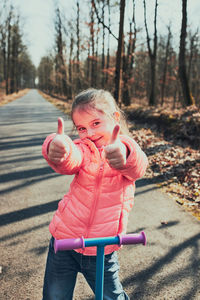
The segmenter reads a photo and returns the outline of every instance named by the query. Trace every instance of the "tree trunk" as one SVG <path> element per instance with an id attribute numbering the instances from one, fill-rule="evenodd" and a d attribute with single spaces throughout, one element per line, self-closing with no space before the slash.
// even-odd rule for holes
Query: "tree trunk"
<path id="1" fill-rule="evenodd" d="M 3 28 L 1 33 L 2 35 L 2 49 L 3 65 L 3 78 L 6 82 L 7 74 L 6 76 L 7 72 L 7 66 L 6 51 L 6 35 L 3 31 Z"/>
<path id="2" fill-rule="evenodd" d="M 121 77 L 122 73 L 121 66 L 122 57 L 123 45 L 123 40 L 124 22 L 125 3 L 125 0 L 121 0 L 120 3 L 120 18 L 119 29 L 118 46 L 116 60 L 115 80 L 115 91 L 114 95 L 117 103 L 121 104 Z"/>
<path id="3" fill-rule="evenodd" d="M 80 91 L 81 90 L 81 86 L 80 71 L 80 12 L 79 1 L 77 1 L 77 22 L 76 26 L 77 32 L 77 54 L 76 71 L 76 87 L 77 91 Z"/>
<path id="4" fill-rule="evenodd" d="M 169 49 L 171 36 L 171 30 L 169 25 L 168 27 L 168 35 L 166 49 L 164 62 L 163 75 L 161 89 L 161 105 L 165 104 L 164 103 L 164 96 L 166 81 L 167 69 L 167 65 L 169 53 Z"/>
<path id="5" fill-rule="evenodd" d="M 91 66 L 91 86 L 94 87 L 96 86 L 96 80 L 95 63 L 96 65 L 95 58 L 95 50 L 94 33 L 94 8 L 93 1 L 95 0 L 91 0 L 91 16 L 90 33 L 91 45 L 92 49 Z"/>
<path id="6" fill-rule="evenodd" d="M 135 14 L 135 1 L 133 0 L 133 9 L 132 22 L 130 22 L 129 42 L 128 45 L 127 54 L 125 57 L 125 52 L 124 50 L 123 61 L 123 103 L 126 105 L 124 106 L 129 106 L 131 102 L 130 92 L 129 81 L 131 79 L 133 68 L 133 62 L 135 47 L 136 37 L 137 29 L 136 31 Z M 134 34 L 132 28 L 132 24 L 134 24 Z"/>
<path id="7" fill-rule="evenodd" d="M 179 77 L 182 89 L 184 104 L 187 106 L 194 104 L 194 100 L 191 94 L 189 87 L 187 75 L 186 70 L 185 51 L 186 38 L 187 32 L 186 34 L 187 20 L 187 0 L 182 0 L 182 23 L 180 40 L 179 57 Z"/>
<path id="8" fill-rule="evenodd" d="M 58 86 L 57 86 L 59 94 L 64 94 L 66 97 L 67 95 L 68 90 L 67 87 L 67 76 L 66 67 L 63 55 L 63 48 L 64 46 L 62 34 L 62 23 L 61 19 L 60 12 L 59 8 L 57 8 L 56 13 L 56 21 L 55 25 L 56 33 L 56 45 L 57 49 L 56 62 L 57 82 Z"/>
<path id="9" fill-rule="evenodd" d="M 107 50 L 106 66 L 106 67 L 107 71 L 109 71 L 108 70 L 110 66 L 110 34 L 108 30 L 108 35 Z M 110 14 L 111 16 L 110 7 L 110 0 L 107 0 L 108 12 L 108 25 L 110 29 L 111 25 L 111 21 Z M 107 72 L 106 73 L 105 81 L 107 85 L 108 79 L 108 72 Z"/>
<path id="10" fill-rule="evenodd" d="M 74 97 L 74 86 L 73 69 L 72 57 L 73 51 L 73 47 L 74 43 L 73 34 L 71 33 L 70 43 L 70 47 L 69 64 L 69 89 L 68 94 L 69 92 L 69 96 L 72 100 Z"/>
<path id="11" fill-rule="evenodd" d="M 10 9 L 9 15 L 7 21 L 8 34 L 7 35 L 7 50 L 6 67 L 7 67 L 6 70 L 6 94 L 8 95 L 10 92 L 10 58 L 11 42 L 11 27 L 12 11 L 12 6 Z"/>
<path id="12" fill-rule="evenodd" d="M 144 8 L 144 19 L 146 32 L 147 40 L 148 51 L 150 60 L 151 81 L 150 93 L 149 100 L 149 105 L 152 106 L 156 105 L 156 69 L 157 51 L 157 12 L 158 0 L 155 1 L 154 23 L 154 35 L 153 48 L 153 52 L 150 45 L 150 39 L 148 31 L 146 16 L 146 4 L 145 0 L 143 0 Z"/>
<path id="13" fill-rule="evenodd" d="M 105 28 L 103 25 L 102 32 L 103 32 L 102 37 L 102 54 L 101 69 L 104 70 L 105 66 Z M 103 0 L 102 3 L 102 21 L 104 24 L 104 19 L 105 11 L 104 13 L 105 7 L 105 0 Z M 102 76 L 101 85 L 103 88 L 105 83 L 104 80 L 104 74 L 105 73 L 101 72 Z"/>

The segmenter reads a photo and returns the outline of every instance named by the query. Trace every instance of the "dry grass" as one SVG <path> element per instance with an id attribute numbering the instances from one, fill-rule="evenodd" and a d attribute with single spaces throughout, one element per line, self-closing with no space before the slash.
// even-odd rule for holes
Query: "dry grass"
<path id="1" fill-rule="evenodd" d="M 23 89 L 25 90 L 21 90 L 17 93 L 15 93 L 8 95 L 3 94 L 5 93 L 0 93 L 0 106 L 2 106 L 11 102 L 23 96 L 28 93 L 30 89 Z"/>
<path id="2" fill-rule="evenodd" d="M 65 113 L 68 114 L 70 114 L 71 110 L 72 100 L 68 100 L 67 102 L 63 100 L 60 100 L 54 97 L 52 97 L 49 95 L 39 90 L 37 91 L 48 101 L 54 105 L 59 109 Z"/>

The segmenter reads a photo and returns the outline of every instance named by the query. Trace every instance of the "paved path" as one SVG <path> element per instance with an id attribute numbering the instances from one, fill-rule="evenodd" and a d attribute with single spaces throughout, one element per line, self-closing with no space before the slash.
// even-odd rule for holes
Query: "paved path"
<path id="1" fill-rule="evenodd" d="M 44 139 L 48 134 L 55 131 L 57 126 L 57 117 L 63 114 L 39 95 L 37 91 L 33 90 L 25 96 L 0 108 L 0 267 L 0 300 L 41 300 L 43 278 L 48 244 L 50 236 L 48 229 L 48 225 L 60 199 L 66 191 L 72 178 L 68 176 L 61 176 L 51 171 L 41 155 L 41 146 Z M 128 232 L 136 232 L 145 231 L 148 239 L 147 247 L 139 246 L 126 246 L 119 253 L 121 268 L 120 276 L 124 287 L 130 296 L 130 300 L 173 299 L 200 299 L 200 286 L 199 282 L 200 274 L 200 223 L 164 194 L 154 185 L 145 179 L 137 181 L 137 189 L 135 201 L 135 206 L 130 215 Z M 93 299 L 91 292 L 80 274 L 76 288 L 74 299 L 79 300 Z M 64 116 L 65 122 L 65 133 L 70 134 L 71 122 Z M 162 225 L 161 221 L 165 221 L 167 225 Z"/>

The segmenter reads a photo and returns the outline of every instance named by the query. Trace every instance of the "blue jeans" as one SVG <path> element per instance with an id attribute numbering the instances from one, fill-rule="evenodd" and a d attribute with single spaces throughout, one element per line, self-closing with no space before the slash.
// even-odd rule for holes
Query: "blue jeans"
<path id="1" fill-rule="evenodd" d="M 62 251 L 58 251 L 55 255 L 53 246 L 54 242 L 54 238 L 52 238 L 50 242 L 48 255 L 47 259 L 45 275 L 44 279 L 43 296 L 43 300 L 72 300 L 75 285 L 78 272 L 81 272 L 84 276 L 89 285 L 95 294 L 96 259 L 96 256 L 86 256 L 78 253 L 72 250 Z M 108 255 L 105 255 L 104 285 L 104 300 L 129 300 L 129 298 L 125 292 L 124 292 L 118 276 L 119 266 L 118 261 L 117 254 L 118 253 L 114 252 Z"/>

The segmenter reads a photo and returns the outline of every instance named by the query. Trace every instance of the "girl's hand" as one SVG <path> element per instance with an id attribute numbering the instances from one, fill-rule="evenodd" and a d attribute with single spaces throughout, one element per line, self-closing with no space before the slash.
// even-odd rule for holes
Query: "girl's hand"
<path id="1" fill-rule="evenodd" d="M 111 167 L 117 169 L 123 169 L 126 163 L 126 159 L 127 149 L 125 145 L 121 142 L 119 138 L 120 126 L 118 125 L 116 125 L 113 130 L 113 131 L 110 143 L 109 145 L 105 146 L 104 150 L 105 152 L 105 156 L 108 162 Z"/>
<path id="2" fill-rule="evenodd" d="M 49 160 L 50 160 L 55 163 L 60 163 L 64 161 L 67 157 L 70 149 L 68 144 L 66 140 L 66 136 L 64 133 L 64 122 L 62 118 L 58 118 L 58 122 L 57 133 L 55 137 L 51 142 L 49 146 L 48 156 Z"/>

